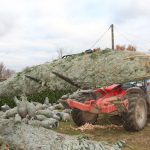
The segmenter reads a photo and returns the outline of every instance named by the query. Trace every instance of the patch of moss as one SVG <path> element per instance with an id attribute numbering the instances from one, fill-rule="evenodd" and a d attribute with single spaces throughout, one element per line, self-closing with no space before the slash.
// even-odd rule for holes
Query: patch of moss
<path id="1" fill-rule="evenodd" d="M 46 90 L 39 93 L 35 93 L 30 95 L 27 95 L 28 102 L 29 101 L 34 101 L 42 103 L 44 103 L 45 98 L 48 97 L 50 101 L 50 103 L 54 103 L 58 101 L 60 98 L 62 96 L 68 93 L 72 93 L 72 91 L 63 90 L 59 91 L 58 90 L 54 91 Z M 15 105 L 15 103 L 13 99 L 14 96 L 10 97 L 1 97 L 0 100 L 0 107 L 5 104 L 9 105 L 12 109 Z M 18 96 L 17 96 L 18 98 L 20 97 Z"/>
<path id="2" fill-rule="evenodd" d="M 47 97 L 48 97 L 51 103 L 53 103 L 57 102 L 60 98 L 62 96 L 68 93 L 73 93 L 71 91 L 63 90 L 49 91 L 51 90 L 46 90 L 39 93 L 37 93 L 30 95 L 27 96 L 29 101 L 36 101 L 42 103 L 44 102 L 46 96 Z"/>
<path id="3" fill-rule="evenodd" d="M 14 101 L 13 98 L 9 97 L 1 97 L 0 100 L 0 107 L 6 104 L 10 106 L 12 108 L 16 106 Z"/>
<path id="4" fill-rule="evenodd" d="M 60 66 L 63 68 L 65 68 L 65 65 L 63 64 Z"/>
<path id="5" fill-rule="evenodd" d="M 95 53 L 92 53 L 90 56 L 90 58 L 95 59 L 99 58 L 97 57 L 99 56 Z"/>
<path id="6" fill-rule="evenodd" d="M 28 73 L 32 71 L 32 67 L 26 67 L 24 70 L 25 73 Z"/>
<path id="7" fill-rule="evenodd" d="M 112 52 L 112 50 L 108 48 L 107 48 L 103 50 L 102 49 L 101 54 L 103 54 L 107 53 Z"/>
<path id="8" fill-rule="evenodd" d="M 22 72 L 18 72 L 17 75 L 17 77 L 20 77 L 21 73 Z"/>

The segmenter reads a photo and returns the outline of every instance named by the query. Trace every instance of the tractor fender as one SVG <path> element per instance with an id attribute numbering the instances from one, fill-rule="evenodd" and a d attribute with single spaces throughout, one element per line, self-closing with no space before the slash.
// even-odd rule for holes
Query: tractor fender
<path id="1" fill-rule="evenodd" d="M 133 87 L 126 90 L 126 95 L 131 94 L 136 94 L 136 93 L 141 95 L 141 97 L 142 95 L 144 99 L 148 102 L 147 98 L 147 94 L 140 88 L 136 87 Z"/>

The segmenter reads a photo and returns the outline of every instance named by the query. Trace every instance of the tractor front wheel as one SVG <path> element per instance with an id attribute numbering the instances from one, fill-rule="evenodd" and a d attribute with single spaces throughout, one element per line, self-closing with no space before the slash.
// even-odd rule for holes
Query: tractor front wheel
<path id="1" fill-rule="evenodd" d="M 141 95 L 137 94 L 131 94 L 128 98 L 128 107 L 126 112 L 124 112 L 123 117 L 123 124 L 124 128 L 128 131 L 138 131 L 144 128 L 146 124 L 147 120 L 147 106 L 146 101 Z"/>
<path id="2" fill-rule="evenodd" d="M 96 123 L 98 116 L 97 114 L 91 113 L 90 112 L 82 111 L 78 109 L 72 109 L 72 113 L 70 114 L 72 114 L 72 118 L 75 123 L 77 126 L 81 126 L 87 123 L 94 124 Z"/>

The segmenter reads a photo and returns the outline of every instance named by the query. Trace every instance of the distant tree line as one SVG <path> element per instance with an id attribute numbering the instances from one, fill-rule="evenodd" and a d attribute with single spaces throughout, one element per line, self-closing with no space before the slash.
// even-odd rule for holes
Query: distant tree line
<path id="1" fill-rule="evenodd" d="M 6 67 L 4 64 L 5 63 L 0 62 L 0 80 L 1 80 L 5 79 L 3 80 L 7 79 L 12 76 L 15 72 L 14 70 L 8 69 Z"/>

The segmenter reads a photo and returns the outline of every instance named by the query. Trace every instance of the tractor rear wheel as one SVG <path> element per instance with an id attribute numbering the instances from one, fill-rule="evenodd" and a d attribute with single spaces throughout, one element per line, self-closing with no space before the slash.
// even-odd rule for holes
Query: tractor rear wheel
<path id="1" fill-rule="evenodd" d="M 123 124 L 124 128 L 128 131 L 138 131 L 144 128 L 146 124 L 147 120 L 147 107 L 146 100 L 143 98 L 144 97 L 138 94 L 131 94 L 128 98 L 128 107 L 126 112 L 124 112 L 122 118 L 123 116 Z"/>
<path id="2" fill-rule="evenodd" d="M 72 114 L 72 118 L 75 123 L 77 126 L 81 126 L 87 123 L 94 124 L 96 123 L 98 116 L 97 114 L 91 113 L 90 112 L 82 111 L 78 109 L 72 109 L 72 113 L 70 114 Z"/>

